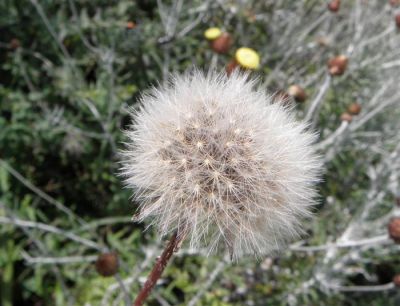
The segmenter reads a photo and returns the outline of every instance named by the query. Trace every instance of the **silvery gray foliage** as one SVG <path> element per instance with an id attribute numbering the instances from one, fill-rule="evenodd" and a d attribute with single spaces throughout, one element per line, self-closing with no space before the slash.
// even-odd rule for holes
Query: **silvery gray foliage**
<path id="1" fill-rule="evenodd" d="M 310 216 L 310 209 L 315 202 L 314 184 L 318 179 L 321 163 L 312 146 L 315 135 L 307 130 L 305 124 L 296 122 L 290 109 L 266 94 L 264 90 L 255 87 L 257 81 L 249 79 L 248 75 L 236 73 L 229 77 L 224 74 L 210 73 L 206 76 L 198 71 L 192 71 L 180 76 L 176 75 L 165 85 L 155 89 L 142 97 L 140 110 L 133 114 L 134 124 L 127 134 L 130 141 L 124 154 L 123 173 L 129 186 L 136 189 L 135 195 L 140 204 L 139 220 L 150 219 L 163 236 L 175 230 L 187 230 L 191 248 L 205 247 L 211 253 L 223 241 L 235 259 L 245 253 L 267 254 L 280 248 L 301 233 L 301 219 Z"/>
<path id="2" fill-rule="evenodd" d="M 392 290 L 394 283 L 381 284 L 373 268 L 380 262 L 388 262 L 397 256 L 399 249 L 388 237 L 386 226 L 391 217 L 400 215 L 399 207 L 395 207 L 393 199 L 399 197 L 400 167 L 400 95 L 398 90 L 400 37 L 393 19 L 399 8 L 390 7 L 388 1 L 376 0 L 343 1 L 340 11 L 334 14 L 326 9 L 326 1 L 290 1 L 286 0 L 248 1 L 223 1 L 186 2 L 175 0 L 169 5 L 157 0 L 160 22 L 149 21 L 156 26 L 145 32 L 137 31 L 145 40 L 160 36 L 159 43 L 173 39 L 173 47 L 159 48 L 160 52 L 145 52 L 139 60 L 144 62 L 143 75 L 155 75 L 154 63 L 164 76 L 178 68 L 177 63 L 194 62 L 201 64 L 198 57 L 204 51 L 205 65 L 222 69 L 229 58 L 214 54 L 210 50 L 199 51 L 199 44 L 187 43 L 189 38 L 200 37 L 205 28 L 211 25 L 219 26 L 234 34 L 237 47 L 245 45 L 256 49 L 261 56 L 262 66 L 260 73 L 265 79 L 265 85 L 286 87 L 297 83 L 306 89 L 310 99 L 297 110 L 298 117 L 307 118 L 314 126 L 320 137 L 317 147 L 329 170 L 333 164 L 342 163 L 334 168 L 351 168 L 346 175 L 334 172 L 327 184 L 348 182 L 357 193 L 346 193 L 345 200 L 333 191 L 324 199 L 325 204 L 309 226 L 312 239 L 302 240 L 290 246 L 291 250 L 310 258 L 304 263 L 268 268 L 283 279 L 296 280 L 297 288 L 281 283 L 273 296 L 285 300 L 292 305 L 301 305 L 330 298 L 333 291 L 354 291 L 367 292 Z M 6 210 L 8 216 L 0 218 L 0 223 L 13 225 L 23 230 L 32 242 L 20 254 L 29 265 L 50 265 L 71 305 L 75 305 L 73 288 L 63 285 L 64 275 L 58 272 L 60 266 L 95 260 L 97 256 L 72 256 L 68 254 L 89 254 L 90 250 L 100 250 L 103 246 L 97 243 L 97 231 L 89 232 L 87 228 L 128 220 L 124 217 L 98 219 L 89 223 L 75 215 L 69 208 L 40 189 L 8 164 L 2 162 L 2 167 L 40 199 L 53 206 L 73 220 L 78 220 L 85 231 L 85 240 L 73 234 L 74 224 L 62 227 L 57 218 L 52 226 L 32 220 L 21 220 L 16 211 Z M 118 67 L 128 67 L 117 48 L 120 44 L 110 44 L 95 33 L 88 34 L 84 25 L 86 18 L 92 29 L 98 28 L 97 18 L 104 24 L 111 21 L 109 15 L 97 15 L 92 18 L 79 8 L 70 23 L 80 29 L 79 35 L 90 56 L 106 74 L 104 79 L 111 79 L 107 88 L 111 96 L 107 108 L 101 107 L 102 103 L 77 96 L 76 102 L 82 112 L 100 127 L 99 131 L 82 129 L 81 122 L 63 115 L 63 110 L 51 109 L 44 117 L 48 123 L 72 136 L 78 134 L 85 139 L 101 139 L 111 145 L 115 151 L 116 134 L 109 131 L 114 124 L 116 110 L 123 114 L 131 101 L 119 100 L 115 92 L 123 82 Z M 82 85 L 70 69 L 81 62 L 73 60 L 62 43 L 65 33 L 56 22 L 50 22 L 51 16 L 62 17 L 66 14 L 52 14 L 43 3 L 31 0 L 33 12 L 54 39 L 53 43 L 61 49 L 59 62 L 68 64 L 68 69 L 61 70 L 71 92 L 80 92 Z M 109 285 L 100 305 L 118 304 L 136 282 L 143 269 L 149 268 L 158 252 L 156 243 L 147 247 L 143 245 L 144 259 L 137 267 Z M 196 306 L 218 277 L 225 279 L 230 278 L 229 272 L 219 275 L 228 265 L 221 261 L 215 266 L 210 258 L 206 283 L 200 275 L 195 283 L 200 289 L 186 305 Z M 342 77 L 330 78 L 325 64 L 330 57 L 344 53 L 349 59 L 348 71 Z M 43 72 L 56 71 L 57 62 L 46 58 L 46 53 L 32 52 L 23 46 L 18 49 L 33 58 L 23 56 L 25 61 L 34 58 L 43 64 Z M 350 122 L 340 122 L 339 116 L 354 99 L 362 105 L 362 111 Z M 53 252 L 54 243 L 42 237 L 47 232 L 69 240 L 70 252 Z M 25 82 L 30 92 L 35 93 L 35 88 L 25 62 L 21 62 L 21 82 Z M 369 285 L 358 285 L 349 279 L 359 279 L 361 275 Z M 253 292 L 247 291 L 245 295 L 248 304 L 254 303 Z M 196 253 L 192 250 L 183 248 L 178 256 Z M 352 184 L 356 177 L 364 177 L 363 184 Z M 286 252 L 287 261 L 294 264 L 292 252 Z M 358 159 L 355 163 L 348 159 L 349 153 L 357 155 Z M 98 82 L 95 89 L 104 90 L 104 82 Z M 9 46 L 2 39 L 0 47 Z M 126 243 L 127 254 L 132 251 Z M 70 6 L 74 7 L 74 1 L 68 1 Z M 259 33 L 268 33 L 267 39 Z M 69 265 L 61 271 L 70 271 Z M 132 75 L 138 71 L 131 69 Z M 324 295 L 315 294 L 322 291 Z"/>

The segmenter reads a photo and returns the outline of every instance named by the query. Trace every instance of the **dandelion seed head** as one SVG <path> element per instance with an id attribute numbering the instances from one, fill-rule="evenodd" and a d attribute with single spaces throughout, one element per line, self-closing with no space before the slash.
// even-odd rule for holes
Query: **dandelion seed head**
<path id="1" fill-rule="evenodd" d="M 127 185 L 135 189 L 135 195 L 140 204 L 138 220 L 149 220 L 151 225 L 155 225 L 163 236 L 175 230 L 185 228 L 191 248 L 207 248 L 210 252 L 226 245 L 235 259 L 248 252 L 257 255 L 267 254 L 279 249 L 301 233 L 301 221 L 310 215 L 315 196 L 314 184 L 318 180 L 321 164 L 312 147 L 314 135 L 306 130 L 306 124 L 296 122 L 290 110 L 277 103 L 263 91 L 255 87 L 257 80 L 250 80 L 248 75 L 234 73 L 229 77 L 215 73 L 205 75 L 197 71 L 175 76 L 166 84 L 157 88 L 142 97 L 140 110 L 133 114 L 134 124 L 127 134 L 130 141 L 124 155 L 122 171 L 126 178 Z"/>

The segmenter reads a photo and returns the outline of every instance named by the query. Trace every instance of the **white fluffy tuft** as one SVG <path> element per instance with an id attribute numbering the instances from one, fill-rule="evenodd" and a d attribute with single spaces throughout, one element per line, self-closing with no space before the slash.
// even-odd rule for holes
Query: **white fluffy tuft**
<path id="1" fill-rule="evenodd" d="M 277 250 L 301 233 L 301 220 L 310 215 L 310 209 L 314 203 L 315 191 L 313 186 L 319 177 L 321 164 L 312 147 L 315 136 L 306 130 L 306 125 L 295 121 L 293 115 L 279 103 L 273 104 L 273 99 L 260 90 L 255 90 L 255 81 L 242 74 L 224 75 L 211 73 L 207 76 L 200 72 L 196 71 L 171 78 L 171 81 L 141 98 L 142 107 L 134 116 L 134 126 L 126 133 L 130 141 L 124 155 L 122 171 L 128 185 L 136 189 L 136 197 L 140 202 L 139 220 L 150 218 L 163 236 L 182 227 L 187 230 L 190 246 L 194 248 L 206 247 L 211 252 L 224 242 L 235 259 L 246 253 L 258 255 L 270 253 Z"/>

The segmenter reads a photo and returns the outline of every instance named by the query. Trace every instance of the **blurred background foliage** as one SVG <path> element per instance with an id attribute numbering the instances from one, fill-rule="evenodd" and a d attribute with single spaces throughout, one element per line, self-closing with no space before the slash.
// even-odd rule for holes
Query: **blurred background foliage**
<path id="1" fill-rule="evenodd" d="M 118 176 L 118 150 L 123 149 L 123 131 L 130 123 L 128 109 L 135 106 L 140 93 L 165 79 L 169 72 L 182 71 L 195 65 L 205 69 L 212 67 L 223 70 L 238 47 L 247 46 L 257 50 L 261 58 L 261 68 L 254 72 L 271 92 L 285 89 L 295 82 L 306 88 L 309 101 L 294 107 L 299 118 L 306 117 L 312 100 L 323 100 L 315 117 L 314 126 L 324 140 L 341 124 L 339 118 L 350 102 L 357 99 L 365 102 L 367 111 L 373 112 L 380 103 L 369 102 L 380 89 L 385 88 L 378 101 L 397 96 L 399 81 L 391 71 L 379 72 L 374 65 L 381 61 L 399 59 L 398 38 L 392 18 L 393 10 L 386 1 L 346 1 L 338 13 L 328 12 L 325 0 L 287 1 L 172 1 L 140 0 L 133 1 L 72 0 L 0 0 L 0 305 L 125 305 L 136 295 L 162 245 L 151 228 L 144 233 L 145 225 L 129 221 L 136 208 Z M 376 247 L 336 250 L 304 251 L 292 249 L 272 258 L 246 258 L 237 263 L 229 263 L 221 257 L 206 257 L 200 252 L 183 248 L 171 264 L 149 300 L 148 305 L 261 305 L 400 305 L 400 291 L 380 286 L 390 283 L 394 275 L 400 272 L 399 248 L 385 243 Z M 397 100 L 389 105 L 389 111 L 380 113 L 359 128 L 367 134 L 355 137 L 339 137 L 323 146 L 321 152 L 326 158 L 326 176 L 320 186 L 321 198 L 314 222 L 307 224 L 308 237 L 302 243 L 309 245 L 322 245 L 335 242 L 349 227 L 358 229 L 357 239 L 386 234 L 386 222 L 393 213 L 396 195 L 389 180 L 398 180 L 397 156 L 388 159 L 397 148 L 400 113 Z M 217 55 L 211 49 L 202 32 L 215 25 L 231 33 L 234 44 L 227 54 Z M 98 253 L 116 251 L 120 258 L 120 271 L 115 277 L 104 278 L 95 271 L 94 264 Z M 350 72 L 343 77 L 332 79 L 326 74 L 326 62 L 331 56 L 346 52 L 350 54 Z M 335 268 L 331 260 L 346 257 L 346 263 Z M 352 50 L 371 37 L 377 37 L 375 42 L 362 45 L 361 50 Z M 364 217 L 362 210 L 369 200 L 375 202 Z M 340 290 L 339 285 L 356 286 L 355 290 Z M 373 290 L 359 290 L 360 286 L 379 286 Z M 371 144 L 377 141 L 379 149 L 371 149 Z M 373 169 L 378 179 L 371 180 Z M 357 29 L 357 15 L 362 29 Z M 367 220 L 366 226 L 359 225 L 362 220 Z"/>

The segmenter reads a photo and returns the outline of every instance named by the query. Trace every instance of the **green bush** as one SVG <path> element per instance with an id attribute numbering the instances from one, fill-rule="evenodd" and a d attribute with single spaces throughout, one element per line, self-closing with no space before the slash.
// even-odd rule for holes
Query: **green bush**
<path id="1" fill-rule="evenodd" d="M 300 84 L 307 92 L 308 100 L 293 107 L 297 117 L 308 119 L 320 136 L 317 146 L 325 160 L 326 174 L 319 187 L 321 196 L 314 221 L 307 224 L 308 236 L 278 256 L 258 259 L 246 258 L 237 263 L 230 263 L 217 256 L 207 257 L 200 251 L 190 250 L 183 246 L 149 299 L 148 305 L 196 305 L 396 305 L 400 299 L 399 291 L 393 288 L 392 277 L 400 271 L 399 248 L 387 238 L 386 226 L 390 218 L 399 212 L 394 203 L 399 194 L 400 162 L 400 112 L 398 63 L 400 40 L 392 17 L 396 11 L 383 1 L 346 1 L 337 13 L 328 12 L 325 1 L 315 0 L 291 1 L 167 1 L 139 0 L 135 1 L 37 0 L 3 0 L 0 7 L 0 305 L 124 305 L 136 295 L 162 246 L 153 230 L 130 220 L 137 207 L 118 176 L 118 153 L 124 146 L 123 130 L 130 125 L 129 108 L 136 107 L 139 94 L 166 78 L 170 72 L 181 72 L 193 66 L 223 70 L 238 47 L 247 46 L 257 50 L 261 58 L 261 67 L 253 73 L 269 91 L 286 90 L 289 85 Z M 233 45 L 228 54 L 216 55 L 202 34 L 210 26 L 218 26 L 232 34 Z M 117 251 L 121 260 L 119 274 L 114 278 L 105 278 L 97 274 L 93 264 L 98 254 L 110 250 Z M 342 77 L 330 77 L 326 67 L 327 59 L 345 53 L 349 58 L 349 67 Z M 355 99 L 362 105 L 362 112 L 349 124 L 340 122 L 340 116 Z M 127 296 L 121 288 L 121 280 L 125 282 Z"/>

